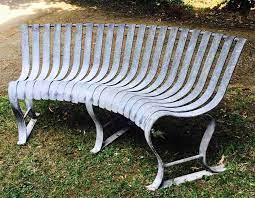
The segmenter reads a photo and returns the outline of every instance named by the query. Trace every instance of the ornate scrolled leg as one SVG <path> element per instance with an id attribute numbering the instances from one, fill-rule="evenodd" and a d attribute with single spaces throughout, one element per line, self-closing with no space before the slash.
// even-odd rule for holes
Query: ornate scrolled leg
<path id="1" fill-rule="evenodd" d="M 102 149 L 104 137 L 103 131 L 103 127 L 100 122 L 96 115 L 95 114 L 93 109 L 92 100 L 88 99 L 86 101 L 86 107 L 88 112 L 92 119 L 95 124 L 96 128 L 96 141 L 94 147 L 91 151 L 93 153 L 97 153 Z"/>
<path id="2" fill-rule="evenodd" d="M 164 164 L 161 158 L 155 149 L 152 143 L 151 136 L 151 127 L 147 127 L 144 132 L 145 138 L 147 142 L 147 143 L 154 154 L 156 156 L 158 164 L 158 171 L 156 176 L 152 184 L 151 184 L 145 187 L 149 190 L 154 191 L 159 188 L 163 181 L 164 175 Z"/>
<path id="3" fill-rule="evenodd" d="M 217 173 L 222 172 L 226 169 L 222 166 L 219 166 L 211 167 L 207 164 L 206 157 L 206 155 L 207 149 L 213 134 L 215 130 L 215 124 L 216 126 L 215 120 L 212 116 L 208 115 L 206 116 L 210 118 L 210 121 L 204 134 L 200 144 L 199 150 L 199 154 L 202 158 L 201 159 L 203 165 L 207 170 L 212 172 L 213 173 Z"/>

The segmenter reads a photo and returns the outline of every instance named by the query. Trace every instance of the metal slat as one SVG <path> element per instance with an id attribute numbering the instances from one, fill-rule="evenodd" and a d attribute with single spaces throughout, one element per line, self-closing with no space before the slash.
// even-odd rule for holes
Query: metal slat
<path id="1" fill-rule="evenodd" d="M 87 96 L 88 100 L 90 100 L 94 101 L 94 94 L 100 95 L 100 94 L 105 87 L 107 86 L 108 82 L 109 82 L 113 81 L 118 71 L 119 66 L 120 62 L 120 58 L 121 52 L 122 44 L 124 33 L 124 25 L 118 27 L 116 42 L 114 53 L 114 57 L 113 64 L 109 72 L 109 74 L 96 83 L 93 84 L 89 86 L 89 90 Z"/>
<path id="2" fill-rule="evenodd" d="M 21 28 L 21 32 L 22 36 L 21 40 L 22 58 L 22 68 L 21 73 L 18 79 L 9 83 L 8 90 L 9 97 L 10 99 L 10 95 L 16 95 L 17 98 L 24 98 L 24 94 L 20 92 L 24 90 L 24 88 L 21 90 L 17 89 L 18 86 L 20 82 L 24 82 L 29 76 L 30 68 L 31 67 L 30 62 L 29 43 L 29 37 L 28 26 L 26 25 L 22 25 Z M 19 116 L 22 117 L 22 116 L 23 115 Z M 19 92 L 21 93 L 16 93 Z"/>
<path id="3" fill-rule="evenodd" d="M 56 77 L 59 72 L 60 64 L 60 58 L 61 34 L 61 24 L 56 24 L 55 27 L 54 32 L 53 51 L 53 60 L 52 67 L 50 73 L 46 79 L 42 82 L 38 81 L 38 87 L 40 87 L 40 89 L 36 91 L 35 90 L 36 98 L 36 99 L 40 99 L 40 98 L 44 99 L 48 99 L 49 98 L 48 94 L 49 90 L 49 87 L 51 83 Z"/>
<path id="4" fill-rule="evenodd" d="M 71 99 L 72 90 L 75 84 L 82 80 L 86 75 L 88 71 L 90 65 L 91 53 L 92 40 L 93 28 L 93 24 L 91 23 L 86 26 L 86 32 L 85 37 L 84 48 L 83 63 L 80 71 L 77 77 L 75 78 L 66 85 L 64 95 L 64 100 L 66 101 L 70 101 Z"/>
<path id="5" fill-rule="evenodd" d="M 99 27 L 98 25 L 97 31 L 96 42 L 94 52 L 94 57 L 93 64 L 90 71 L 87 76 L 77 83 L 75 85 L 73 88 L 72 93 L 72 102 L 77 103 L 78 103 L 79 99 L 79 97 L 82 97 L 80 91 L 83 84 L 90 81 L 95 78 L 95 77 L 100 70 L 100 65 L 102 48 L 103 40 L 104 26 L 102 23 Z"/>
<path id="6" fill-rule="evenodd" d="M 52 91 L 50 88 L 50 94 L 52 99 L 59 99 L 57 100 L 63 101 L 64 97 L 64 91 L 67 83 L 71 80 L 72 80 L 78 75 L 81 63 L 81 52 L 82 34 L 82 24 L 77 24 L 76 31 L 75 40 L 73 60 L 73 64 L 71 66 L 70 73 L 65 75 L 65 77 L 57 83 L 56 83 L 55 87 L 52 87 Z"/>
<path id="7" fill-rule="evenodd" d="M 171 111 L 166 109 L 166 108 L 156 112 L 150 116 L 150 118 L 146 120 L 148 121 L 142 126 L 141 127 L 143 128 L 147 126 L 148 122 L 153 122 L 159 118 L 160 117 L 165 116 L 186 117 L 192 117 L 200 115 L 209 111 L 219 104 L 218 103 L 222 100 L 222 99 L 224 95 L 232 74 L 239 58 L 242 50 L 245 43 L 246 39 L 239 39 L 239 40 L 235 45 L 234 49 L 232 53 L 229 61 L 225 70 L 219 86 L 217 92 L 210 102 L 208 103 L 204 106 L 198 109 L 190 111 L 184 112 L 171 112 Z M 225 43 L 224 44 L 227 49 L 229 44 L 233 41 L 233 37 L 229 37 Z M 225 55 L 223 49 L 221 55 L 220 61 L 223 61 Z M 220 70 L 220 68 L 216 68 L 214 71 Z M 214 81 L 217 79 L 213 78 L 210 82 Z"/>
<path id="8" fill-rule="evenodd" d="M 93 95 L 93 90 L 92 90 L 89 88 L 91 84 L 95 84 L 94 86 L 104 78 L 109 70 L 110 64 L 110 60 L 112 48 L 112 43 L 114 26 L 113 24 L 110 26 L 109 26 L 105 40 L 104 50 L 103 54 L 103 58 L 101 68 L 99 72 L 95 77 L 96 78 L 92 79 L 86 83 L 83 83 L 80 88 L 88 91 L 79 94 L 79 102 L 83 102 L 86 100 L 86 96 L 88 92 L 88 95 L 91 90 Z"/>
<path id="9" fill-rule="evenodd" d="M 27 79 L 23 81 L 20 81 L 17 85 L 17 95 L 19 99 L 25 99 L 26 87 L 27 82 L 35 80 L 38 75 L 40 67 L 40 60 L 39 35 L 39 26 L 38 24 L 34 24 L 32 28 L 32 67 L 29 75 Z"/>
<path id="10" fill-rule="evenodd" d="M 187 112 L 197 108 L 201 106 L 208 101 L 214 92 L 222 70 L 224 65 L 227 58 L 227 56 L 231 47 L 234 37 L 230 37 L 226 39 L 223 46 L 219 57 L 217 61 L 216 66 L 214 70 L 208 86 L 205 91 L 200 98 L 190 104 L 179 107 L 175 107 L 171 108 L 162 107 L 163 111 L 165 108 L 167 111 L 178 112 L 183 112 L 183 111 Z M 148 121 L 149 119 L 149 117 L 154 114 L 153 112 L 161 111 L 160 108 L 153 108 L 148 112 L 147 110 L 146 115 L 144 114 L 142 119 L 140 119 L 139 123 L 143 122 L 143 127 L 145 124 L 147 119 Z"/>
<path id="11" fill-rule="evenodd" d="M 105 91 L 107 91 L 107 89 L 113 87 L 123 80 L 126 76 L 127 75 L 129 66 L 132 49 L 135 31 L 135 25 L 131 25 L 128 30 L 125 48 L 123 58 L 123 63 L 119 66 L 121 66 L 119 73 L 113 80 L 107 83 L 107 86 L 101 86 L 100 88 L 100 92 L 98 89 L 97 93 L 96 91 L 93 97 L 93 103 L 94 105 L 98 105 L 99 103 L 100 102 L 103 106 L 101 96 L 104 92 Z"/>
<path id="12" fill-rule="evenodd" d="M 67 24 L 65 27 L 64 43 L 62 44 L 64 45 L 63 50 L 63 61 L 62 66 L 58 75 L 54 79 L 55 81 L 64 79 L 67 74 L 69 69 L 70 69 L 70 65 L 71 51 L 72 31 L 72 24 Z M 77 56 L 74 50 L 74 58 L 73 60 L 77 59 Z M 77 46 L 77 40 L 76 39 L 75 45 L 75 49 Z M 77 35 L 76 38 L 77 39 Z M 80 45 L 79 43 L 78 45 Z"/>
<path id="13" fill-rule="evenodd" d="M 118 92 L 116 88 L 122 87 L 126 85 L 133 80 L 138 69 L 138 66 L 141 53 L 142 49 L 143 40 L 145 32 L 145 25 L 141 25 L 139 28 L 138 32 L 135 46 L 133 56 L 132 63 L 130 69 L 124 79 L 123 79 L 116 85 L 114 87 L 115 90 L 107 89 L 104 93 L 105 97 L 111 100 L 105 101 L 107 100 L 102 100 L 101 104 L 102 106 L 102 108 L 106 108 L 106 105 L 109 110 L 112 104 L 111 103 L 114 98 Z M 108 102 L 110 103 L 105 103 Z"/>
<path id="14" fill-rule="evenodd" d="M 135 87 L 141 83 L 145 77 L 148 71 L 149 67 L 149 63 L 151 54 L 156 31 L 156 26 L 152 26 L 149 30 L 148 36 L 147 38 L 146 45 L 144 51 L 141 67 L 138 71 L 139 72 L 134 80 L 128 84 L 124 87 L 122 89 L 124 88 L 124 91 L 119 92 L 114 99 L 113 103 L 118 104 L 113 106 L 113 112 L 117 112 L 122 111 L 117 107 L 121 106 L 122 100 L 126 93 L 126 91 L 125 90 L 132 91 L 134 88 Z"/>
<path id="15" fill-rule="evenodd" d="M 19 79 L 18 77 L 18 81 L 20 80 L 24 80 L 28 77 L 30 69 L 30 61 L 29 44 L 29 37 L 28 26 L 24 24 L 24 25 L 21 26 L 21 30 L 22 36 L 21 41 L 22 59 L 22 69 Z"/>
<path id="16" fill-rule="evenodd" d="M 86 30 L 85 40 L 84 47 L 84 56 L 83 63 L 81 71 L 82 76 L 81 74 L 81 76 L 82 78 L 78 78 L 81 80 L 87 73 L 87 70 L 88 72 L 91 56 L 91 50 L 92 42 L 93 28 L 93 24 L 91 23 L 87 25 Z"/>
<path id="17" fill-rule="evenodd" d="M 50 73 L 50 74 L 46 80 L 50 81 L 54 80 L 57 75 L 59 71 L 60 63 L 60 57 L 61 35 L 61 24 L 56 24 L 55 27 L 53 49 L 53 62 L 52 69 Z"/>
<path id="18" fill-rule="evenodd" d="M 161 57 L 161 52 L 163 48 L 164 41 L 167 29 L 167 27 L 162 27 L 159 32 L 159 33 L 154 53 L 152 59 L 151 67 L 147 73 L 147 74 L 140 84 L 129 90 L 136 93 L 129 93 L 124 96 L 121 102 L 121 108 L 120 112 L 124 114 L 124 116 L 128 115 L 129 110 L 132 108 L 132 105 L 129 105 L 129 101 L 130 101 L 132 97 L 137 96 L 143 96 L 148 91 L 144 88 L 146 87 L 150 84 L 155 77 L 156 77 L 159 65 L 160 55 Z"/>
<path id="19" fill-rule="evenodd" d="M 186 83 L 186 85 L 190 86 L 190 88 L 192 87 L 194 83 L 198 73 L 200 66 L 202 62 L 203 57 L 207 47 L 209 40 L 211 34 L 208 31 L 208 34 L 204 34 L 200 43 L 198 51 L 196 55 L 194 63 L 190 72 L 189 77 Z M 179 90 L 179 92 L 182 92 L 182 89 L 179 88 L 181 88 L 184 81 L 184 79 L 181 79 L 182 83 L 181 81 L 181 85 L 175 84 L 177 85 L 176 87 L 174 86 L 169 90 L 165 93 L 155 98 L 153 98 L 153 100 L 155 108 L 158 108 L 155 106 L 166 106 L 166 108 L 171 101 L 172 103 L 171 96 L 174 94 Z M 149 104 L 148 102 L 147 105 L 145 105 L 139 110 L 141 115 L 145 112 L 147 107 Z M 184 74 L 181 74 L 180 77 L 185 76 Z M 178 80 L 176 81 L 179 83 L 178 81 Z M 150 110 L 153 111 L 153 109 Z M 187 57 L 190 58 L 192 57 Z M 177 90 L 176 88 L 177 86 Z"/>
<path id="20" fill-rule="evenodd" d="M 73 57 L 74 55 L 73 61 L 72 68 L 69 74 L 66 76 L 65 81 L 69 81 L 73 79 L 77 74 L 79 70 L 81 61 L 81 51 L 82 35 L 82 24 L 77 24 L 76 28 L 77 28 L 76 36 L 75 37 L 75 41 L 74 52 Z"/>
<path id="21" fill-rule="evenodd" d="M 50 62 L 50 24 L 45 24 L 44 28 L 43 39 L 43 50 L 42 63 L 42 67 L 40 72 L 38 78 L 32 81 L 27 82 L 26 85 L 25 97 L 28 99 L 32 100 L 33 99 L 34 91 L 35 93 L 34 89 L 36 82 L 44 80 L 47 76 L 49 72 Z"/>
<path id="22" fill-rule="evenodd" d="M 50 24 L 45 24 L 44 26 L 43 43 L 43 52 L 42 65 L 42 69 L 40 74 L 37 80 L 44 80 L 47 76 L 49 72 L 50 62 Z"/>
<path id="23" fill-rule="evenodd" d="M 61 81 L 65 79 L 65 78 L 68 73 L 69 69 L 73 69 L 73 66 L 70 65 L 71 54 L 71 50 L 72 32 L 72 24 L 67 24 L 65 27 L 64 43 L 62 44 L 63 48 L 63 53 L 62 64 L 61 69 L 59 66 L 59 70 L 60 70 L 50 84 L 48 96 L 50 100 L 55 100 L 56 98 L 58 87 Z M 74 52 L 74 61 L 76 56 Z M 75 48 L 76 46 L 77 42 L 76 44 L 75 42 Z M 77 39 L 77 34 L 76 37 Z"/>
<path id="24" fill-rule="evenodd" d="M 146 96 L 147 96 L 156 90 L 163 82 L 166 77 L 167 73 L 167 72 L 169 69 L 170 60 L 172 55 L 173 50 L 176 39 L 178 28 L 173 28 L 175 29 L 170 30 L 169 36 L 163 59 L 162 67 L 157 78 L 154 82 L 153 84 L 146 88 L 147 92 L 145 95 Z M 129 105 L 133 107 L 132 108 L 130 111 L 130 115 L 129 117 L 133 120 L 134 120 L 135 112 L 137 112 L 137 111 L 143 103 L 144 97 L 140 96 L 141 97 L 136 97 L 136 96 L 129 101 Z"/>
<path id="25" fill-rule="evenodd" d="M 197 83 L 192 91 L 188 94 L 189 90 L 190 92 L 190 87 L 186 84 L 187 85 L 182 88 L 182 91 L 177 93 L 171 97 L 171 100 L 176 102 L 173 102 L 169 105 L 172 107 L 176 106 L 180 106 L 188 103 L 195 99 L 201 92 L 202 91 L 204 86 L 210 70 L 217 51 L 219 47 L 220 42 L 222 38 L 222 35 L 220 34 L 218 35 L 216 35 L 213 40 L 209 51 L 202 70 Z"/>
<path id="26" fill-rule="evenodd" d="M 32 48 L 32 69 L 29 77 L 28 80 L 34 80 L 38 75 L 40 67 L 40 50 L 39 33 L 39 26 L 38 24 L 34 24 L 32 28 L 33 39 Z"/>

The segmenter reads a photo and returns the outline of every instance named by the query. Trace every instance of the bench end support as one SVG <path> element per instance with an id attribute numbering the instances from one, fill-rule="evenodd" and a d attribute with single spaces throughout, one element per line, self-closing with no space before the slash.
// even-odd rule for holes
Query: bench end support
<path id="1" fill-rule="evenodd" d="M 159 188 L 165 188 L 169 187 L 173 185 L 178 185 L 186 182 L 193 181 L 200 179 L 204 176 L 210 176 L 215 174 L 220 173 L 226 170 L 223 165 L 218 166 L 214 166 L 212 167 L 207 164 L 206 159 L 206 152 L 211 139 L 213 134 L 215 130 L 215 121 L 211 116 L 207 115 L 209 118 L 210 116 L 210 121 L 204 134 L 200 144 L 199 150 L 199 154 L 193 156 L 178 160 L 168 163 L 164 163 L 160 156 L 155 149 L 152 143 L 151 138 L 151 129 L 153 125 L 154 122 L 151 122 L 147 127 L 145 131 L 145 136 L 147 143 L 156 157 L 158 162 L 158 172 L 152 184 L 146 187 L 149 191 L 154 191 Z M 164 180 L 164 168 L 166 168 L 175 165 L 184 163 L 193 160 L 200 160 L 205 169 L 200 171 L 174 178 L 175 179 Z"/>

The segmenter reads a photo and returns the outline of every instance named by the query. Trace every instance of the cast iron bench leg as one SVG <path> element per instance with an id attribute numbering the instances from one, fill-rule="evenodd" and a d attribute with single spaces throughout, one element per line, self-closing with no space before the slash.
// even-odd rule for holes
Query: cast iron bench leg
<path id="1" fill-rule="evenodd" d="M 200 144 L 199 150 L 199 154 L 194 156 L 189 157 L 179 160 L 168 163 L 164 163 L 160 156 L 155 149 L 152 143 L 151 138 L 151 132 L 152 124 L 151 127 L 147 127 L 145 131 L 145 137 L 148 144 L 150 148 L 156 157 L 158 162 L 158 171 L 156 177 L 151 185 L 145 186 L 149 190 L 154 191 L 159 188 L 165 188 L 174 185 L 178 185 L 185 182 L 200 179 L 204 176 L 210 176 L 214 174 L 222 172 L 226 169 L 221 165 L 212 167 L 207 164 L 206 159 L 206 152 L 210 141 L 214 132 L 215 128 L 215 120 L 210 116 L 211 119 L 204 134 Z M 204 170 L 192 173 L 164 181 L 164 168 L 166 168 L 175 165 L 187 162 L 195 159 L 199 159 L 202 163 L 206 170 Z"/>
<path id="2" fill-rule="evenodd" d="M 92 119 L 95 124 L 96 128 L 96 139 L 94 147 L 90 152 L 96 154 L 97 153 L 110 144 L 115 140 L 121 136 L 129 130 L 129 126 L 123 128 L 119 130 L 104 140 L 104 135 L 103 128 L 105 127 L 115 120 L 115 119 L 112 120 L 108 122 L 103 126 L 102 125 L 99 120 L 99 119 L 95 114 L 94 109 L 93 111 L 93 106 L 92 102 L 87 101 L 86 103 L 86 107 L 89 115 L 90 115 Z"/>
<path id="3" fill-rule="evenodd" d="M 86 105 L 86 108 L 88 113 L 92 119 L 95 124 L 96 128 L 96 141 L 94 147 L 91 151 L 91 153 L 97 153 L 102 149 L 104 136 L 103 131 L 103 127 L 100 122 L 98 118 L 95 114 L 93 108 L 92 101 L 90 102 L 87 101 L 85 105 Z"/>
<path id="4" fill-rule="evenodd" d="M 39 115 L 39 113 L 35 113 L 32 109 L 32 101 L 26 101 L 26 107 L 28 108 L 25 114 L 22 111 L 17 97 L 16 96 L 16 87 L 14 86 L 9 86 L 8 95 L 9 95 L 9 99 L 11 106 L 13 112 L 16 119 L 17 124 L 18 128 L 18 140 L 17 144 L 20 145 L 24 145 L 29 137 L 34 126 L 37 120 L 37 118 Z M 27 115 L 31 118 L 27 125 L 25 119 Z"/>

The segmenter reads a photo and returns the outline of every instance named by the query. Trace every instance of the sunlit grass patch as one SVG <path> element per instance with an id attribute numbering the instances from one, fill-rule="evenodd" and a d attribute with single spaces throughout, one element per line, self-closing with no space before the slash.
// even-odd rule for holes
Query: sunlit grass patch
<path id="1" fill-rule="evenodd" d="M 184 3 L 190 6 L 191 6 L 196 9 L 207 9 L 207 8 L 211 9 L 227 1 L 223 0 L 183 0 Z"/>

